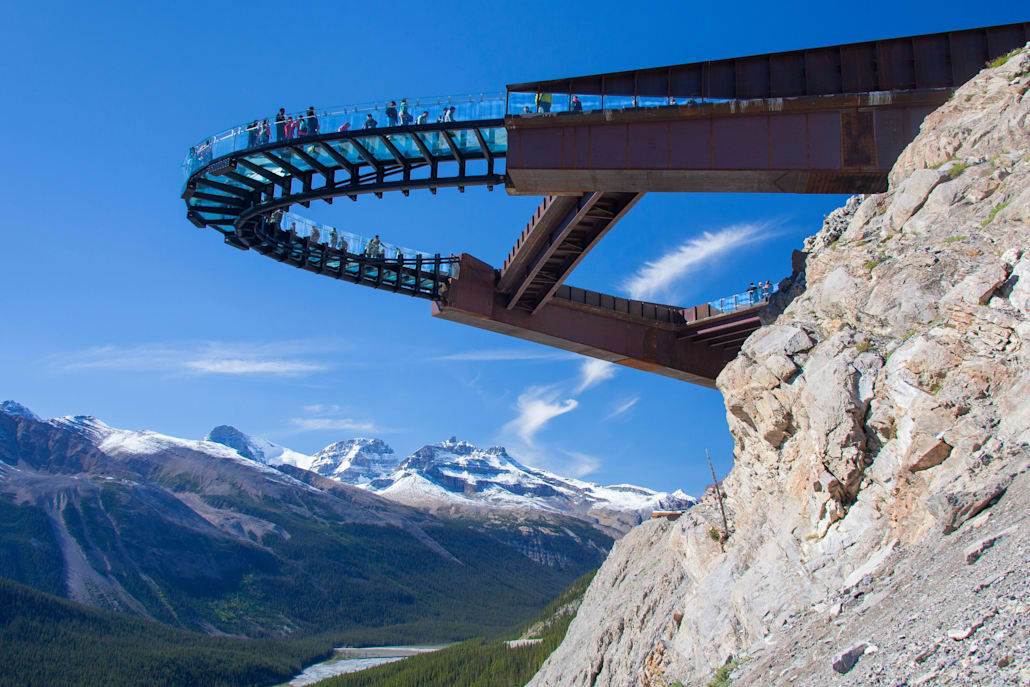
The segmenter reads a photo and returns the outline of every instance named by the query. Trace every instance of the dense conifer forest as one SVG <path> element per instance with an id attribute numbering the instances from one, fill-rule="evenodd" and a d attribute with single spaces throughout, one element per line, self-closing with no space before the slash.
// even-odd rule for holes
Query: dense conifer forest
<path id="1" fill-rule="evenodd" d="M 591 572 L 579 579 L 531 622 L 512 633 L 510 637 L 519 637 L 527 632 L 543 640 L 539 643 L 510 649 L 502 639 L 473 639 L 436 652 L 417 656 L 352 674 L 335 677 L 318 683 L 316 687 L 522 687 L 536 672 L 544 661 L 561 642 L 574 616 L 575 605 L 582 597 L 593 576 Z"/>
<path id="2" fill-rule="evenodd" d="M 327 657 L 341 639 L 330 636 L 311 636 L 294 640 L 248 639 L 210 636 L 173 628 L 149 620 L 85 606 L 33 590 L 15 582 L 0 578 L 0 687 L 105 687 L 120 685 L 236 687 L 276 684 L 295 675 L 306 665 Z"/>
<path id="3" fill-rule="evenodd" d="M 207 636 L 124 614 L 85 606 L 0 578 L 0 687 L 106 687 L 129 684 L 162 687 L 201 685 L 208 687 L 263 687 L 284 682 L 312 663 L 329 658 L 334 646 L 402 643 L 418 636 L 443 636 L 452 625 L 430 621 L 372 631 L 307 636 L 295 639 L 252 639 Z M 593 574 L 582 577 L 532 621 L 505 634 L 515 638 L 531 627 L 542 643 L 510 650 L 501 639 L 472 639 L 437 652 L 319 683 L 327 687 L 375 687 L 415 685 L 426 687 L 465 685 L 472 687 L 497 687 L 522 685 L 562 640 L 571 618 L 568 605 L 582 596 Z"/>

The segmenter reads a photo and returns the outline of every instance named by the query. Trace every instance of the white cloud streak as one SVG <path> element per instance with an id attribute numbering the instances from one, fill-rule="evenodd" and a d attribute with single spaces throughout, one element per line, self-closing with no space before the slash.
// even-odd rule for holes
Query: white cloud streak
<path id="1" fill-rule="evenodd" d="M 613 409 L 606 417 L 606 419 L 611 419 L 620 415 L 630 410 L 640 400 L 640 396 L 634 396 L 627 399 Z"/>
<path id="2" fill-rule="evenodd" d="M 338 351 L 338 346 L 330 342 L 296 341 L 266 342 L 209 342 L 153 343 L 132 346 L 108 346 L 96 347 L 50 358 L 49 363 L 52 368 L 63 372 L 98 370 L 144 373 L 149 372 L 190 375 L 235 375 L 298 376 L 329 369 L 329 365 L 305 359 L 312 354 Z"/>
<path id="3" fill-rule="evenodd" d="M 504 426 L 502 431 L 515 434 L 529 446 L 533 446 L 533 440 L 535 436 L 549 421 L 578 407 L 578 402 L 574 399 L 567 399 L 559 401 L 557 390 L 553 387 L 532 387 L 518 397 L 517 404 L 518 415 Z"/>
<path id="4" fill-rule="evenodd" d="M 674 284 L 681 281 L 700 267 L 710 265 L 713 260 L 738 247 L 768 238 L 770 225 L 749 223 L 730 226 L 717 232 L 707 232 L 686 241 L 677 248 L 652 261 L 646 262 L 634 275 L 623 282 L 621 287 L 629 293 L 631 298 L 641 300 L 651 300 L 662 294 L 667 294 Z"/>
<path id="5" fill-rule="evenodd" d="M 184 362 L 188 369 L 201 373 L 241 375 L 256 374 L 290 375 L 307 373 L 325 369 L 324 366 L 294 361 L 276 360 L 215 359 L 204 359 Z"/>
<path id="6" fill-rule="evenodd" d="M 613 377 L 616 373 L 617 369 L 614 364 L 600 359 L 591 358 L 583 361 L 580 366 L 580 381 L 572 393 L 579 393 L 595 386 Z"/>
<path id="7" fill-rule="evenodd" d="M 596 471 L 601 467 L 601 463 L 600 459 L 590 455 L 575 451 L 562 450 L 563 453 L 570 457 L 572 461 L 564 466 L 564 472 L 561 474 L 566 474 L 576 478 L 582 478 Z"/>
<path id="8" fill-rule="evenodd" d="M 339 431 L 359 432 L 373 434 L 391 433 L 391 431 L 377 426 L 373 423 L 346 418 L 292 418 L 291 423 L 294 428 L 295 432 L 324 431 L 330 430 Z"/>
<path id="9" fill-rule="evenodd" d="M 486 349 L 461 352 L 428 358 L 433 361 L 479 361 L 483 362 L 502 361 L 550 360 L 574 359 L 574 354 L 560 351 L 542 351 L 526 349 Z"/>

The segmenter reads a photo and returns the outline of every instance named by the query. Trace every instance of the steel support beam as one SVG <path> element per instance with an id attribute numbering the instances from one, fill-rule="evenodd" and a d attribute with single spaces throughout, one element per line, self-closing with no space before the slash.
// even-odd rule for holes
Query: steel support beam
<path id="1" fill-rule="evenodd" d="M 572 302 L 561 298 L 553 298 L 534 314 L 521 310 L 508 310 L 506 297 L 494 288 L 494 268 L 464 253 L 460 258 L 457 274 L 449 283 L 444 299 L 433 303 L 433 316 L 508 335 L 713 388 L 716 376 L 736 354 L 738 347 L 717 348 L 692 341 L 681 334 L 696 324 L 675 325 Z M 752 310 L 724 316 L 746 318 L 755 316 Z"/>
<path id="2" fill-rule="evenodd" d="M 808 97 L 586 113 L 572 117 L 510 117 L 508 123 L 507 191 L 518 196 L 595 191 L 818 193 L 869 193 L 887 190 L 887 174 L 903 148 L 914 138 L 924 117 L 948 99 L 950 90 L 923 92 Z"/>

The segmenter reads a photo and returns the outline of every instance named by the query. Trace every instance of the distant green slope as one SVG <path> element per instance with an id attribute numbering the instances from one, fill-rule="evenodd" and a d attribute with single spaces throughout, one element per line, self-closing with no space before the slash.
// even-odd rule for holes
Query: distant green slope
<path id="1" fill-rule="evenodd" d="M 437 652 L 417 656 L 356 673 L 328 679 L 318 683 L 316 687 L 522 687 L 536 672 L 544 661 L 561 642 L 574 616 L 569 607 L 581 599 L 594 575 L 590 573 L 580 578 L 534 619 L 509 635 L 515 638 L 528 628 L 540 630 L 533 633 L 544 641 L 536 644 L 512 649 L 501 640 L 473 639 Z"/>
<path id="2" fill-rule="evenodd" d="M 270 685 L 289 679 L 306 665 L 329 656 L 338 638 L 323 636 L 292 640 L 252 640 L 209 636 L 172 628 L 159 623 L 114 612 L 91 608 L 37 591 L 6 579 L 0 579 L 0 687 L 99 687 L 133 685 L 160 687 L 192 686 L 233 687 Z"/>

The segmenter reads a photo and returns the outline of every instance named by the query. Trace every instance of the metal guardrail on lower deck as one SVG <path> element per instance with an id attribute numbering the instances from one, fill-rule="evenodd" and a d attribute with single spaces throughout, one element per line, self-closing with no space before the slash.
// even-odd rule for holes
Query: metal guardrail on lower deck
<path id="1" fill-rule="evenodd" d="M 778 290 L 777 285 L 770 284 L 769 288 L 756 286 L 755 290 L 751 290 L 718 299 L 699 306 L 681 307 L 623 298 L 614 295 L 563 285 L 554 293 L 554 299 L 623 314 L 629 317 L 643 319 L 676 326 L 682 326 L 691 323 L 762 305 L 768 302 L 769 297 Z"/>

